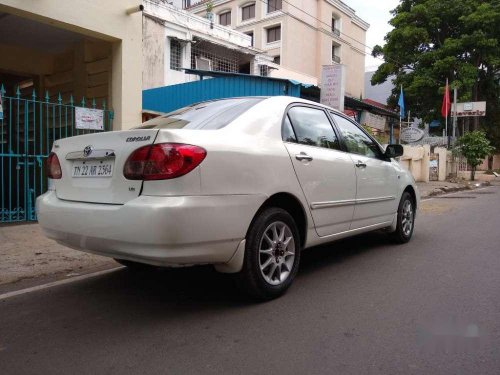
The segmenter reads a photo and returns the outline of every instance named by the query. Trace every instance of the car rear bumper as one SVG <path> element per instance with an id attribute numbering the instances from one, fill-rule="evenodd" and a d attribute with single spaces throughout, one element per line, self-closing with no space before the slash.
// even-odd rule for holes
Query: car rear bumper
<path id="1" fill-rule="evenodd" d="M 219 264 L 228 262 L 245 236 L 251 220 L 266 197 L 262 195 L 181 196 L 164 197 L 152 196 L 140 196 L 122 205 L 89 203 L 60 200 L 54 191 L 49 191 L 37 199 L 37 207 L 38 219 L 42 229 L 47 236 L 66 246 L 80 250 L 106 256 L 156 265 L 175 266 L 198 264 Z"/>

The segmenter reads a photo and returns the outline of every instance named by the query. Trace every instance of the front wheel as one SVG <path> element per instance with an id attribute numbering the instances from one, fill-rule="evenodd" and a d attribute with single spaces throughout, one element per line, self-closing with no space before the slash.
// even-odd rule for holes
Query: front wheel
<path id="1" fill-rule="evenodd" d="M 248 294 L 260 300 L 267 300 L 275 298 L 283 294 L 291 284 L 298 270 L 300 258 L 300 240 L 298 230 L 294 220 L 288 212 L 280 208 L 271 207 L 262 211 L 251 224 L 246 239 L 246 244 L 243 268 L 237 276 L 239 283 Z"/>
<path id="2" fill-rule="evenodd" d="M 401 198 L 400 203 L 398 208 L 397 219 L 397 226 L 395 231 L 391 235 L 392 239 L 397 243 L 407 243 L 411 239 L 413 232 L 414 228 L 415 210 L 414 200 L 410 193 L 404 192 Z"/>

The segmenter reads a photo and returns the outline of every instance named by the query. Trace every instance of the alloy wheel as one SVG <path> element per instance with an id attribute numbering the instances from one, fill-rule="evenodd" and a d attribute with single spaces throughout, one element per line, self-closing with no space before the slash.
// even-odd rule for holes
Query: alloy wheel
<path id="1" fill-rule="evenodd" d="M 267 283 L 271 285 L 280 285 L 287 279 L 290 274 L 293 267 L 295 256 L 295 241 L 290 227 L 282 221 L 277 221 L 270 224 L 263 233 L 259 247 L 259 264 L 261 273 Z"/>
<path id="2" fill-rule="evenodd" d="M 413 210 L 412 203 L 410 200 L 406 200 L 403 205 L 402 211 L 401 224 L 402 229 L 405 236 L 409 236 L 411 233 L 413 225 Z"/>

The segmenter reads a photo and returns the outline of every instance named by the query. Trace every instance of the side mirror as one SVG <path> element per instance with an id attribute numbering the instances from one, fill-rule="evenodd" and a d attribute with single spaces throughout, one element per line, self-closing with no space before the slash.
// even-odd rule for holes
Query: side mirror
<path id="1" fill-rule="evenodd" d="M 385 152 L 385 156 L 388 158 L 393 158 L 397 157 L 402 156 L 404 152 L 403 147 L 402 145 L 396 144 L 389 144 L 386 148 Z"/>

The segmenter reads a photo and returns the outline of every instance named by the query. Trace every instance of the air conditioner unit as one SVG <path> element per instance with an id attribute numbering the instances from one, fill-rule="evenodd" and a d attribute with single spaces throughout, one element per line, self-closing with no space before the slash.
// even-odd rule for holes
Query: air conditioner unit
<path id="1" fill-rule="evenodd" d="M 195 61 L 196 63 L 196 69 L 201 70 L 211 71 L 212 69 L 212 62 L 210 59 L 204 58 L 196 57 Z"/>

